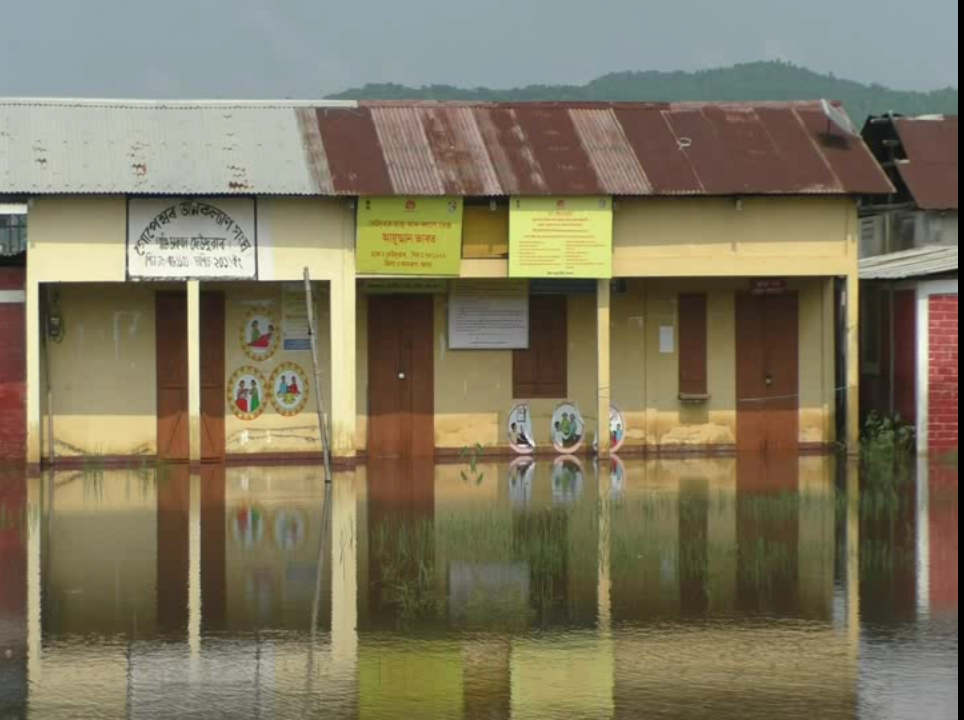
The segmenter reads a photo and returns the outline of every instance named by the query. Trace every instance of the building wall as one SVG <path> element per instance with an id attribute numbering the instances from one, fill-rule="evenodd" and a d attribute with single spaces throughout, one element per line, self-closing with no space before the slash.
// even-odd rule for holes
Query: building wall
<path id="1" fill-rule="evenodd" d="M 929 403 L 930 415 L 928 419 L 931 451 L 939 453 L 958 449 L 958 427 L 959 407 L 958 384 L 958 295 L 950 295 L 935 295 L 930 297 L 930 353 L 929 380 L 930 398 Z"/>
<path id="2" fill-rule="evenodd" d="M 225 337 L 226 351 L 225 379 L 230 393 L 230 379 L 235 371 L 246 366 L 256 367 L 269 383 L 275 370 L 284 363 L 293 363 L 300 367 L 309 386 L 308 402 L 299 415 L 292 417 L 281 416 L 269 401 L 269 389 L 265 388 L 265 411 L 260 417 L 252 421 L 241 420 L 232 411 L 226 397 L 226 449 L 228 455 L 240 455 L 274 453 L 296 454 L 322 451 L 314 393 L 316 389 L 311 352 L 304 351 L 285 351 L 281 339 L 277 353 L 264 362 L 256 362 L 244 353 L 241 341 L 249 311 L 255 307 L 264 308 L 276 318 L 278 331 L 283 333 L 283 308 L 284 286 L 279 283 L 248 283 L 224 287 L 226 311 Z M 322 380 L 322 397 L 326 408 L 331 408 L 331 389 L 330 294 L 324 291 L 314 298 L 319 341 L 319 363 Z"/>
<path id="3" fill-rule="evenodd" d="M 60 306 L 67 331 L 62 343 L 51 343 L 51 382 L 57 455 L 152 455 L 156 453 L 156 392 L 154 294 L 158 289 L 185 289 L 185 283 L 166 285 L 126 283 L 127 200 L 122 197 L 38 197 L 32 210 L 27 285 L 28 312 L 39 323 L 28 327 L 28 426 L 31 463 L 39 461 L 42 435 L 46 430 L 47 400 L 39 322 L 41 298 L 52 290 Z M 320 346 L 326 406 L 332 419 L 334 451 L 348 456 L 354 452 L 355 407 L 354 380 L 354 323 L 345 320 L 354 316 L 355 288 L 354 261 L 354 216 L 346 201 L 311 198 L 264 198 L 258 200 L 259 282 L 242 286 L 206 284 L 203 288 L 227 293 L 226 381 L 241 362 L 238 335 L 248 301 L 275 301 L 280 314 L 281 282 L 303 282 L 305 267 L 326 299 L 318 302 Z M 227 408 L 229 453 L 289 452 L 310 451 L 319 447 L 314 401 L 298 418 L 286 419 L 269 410 L 253 427 L 243 426 Z M 265 370 L 267 375 L 282 361 L 292 360 L 312 375 L 310 353 L 286 354 L 281 352 Z M 339 382 L 332 383 L 331 368 L 345 374 Z"/>
<path id="4" fill-rule="evenodd" d="M 846 276 L 856 273 L 858 260 L 858 222 L 856 204 L 847 198 L 807 198 L 689 199 L 664 199 L 620 200 L 615 215 L 615 243 L 614 272 L 617 277 L 661 277 Z"/>
<path id="5" fill-rule="evenodd" d="M 22 461 L 25 448 L 26 432 L 25 400 L 26 396 L 25 357 L 26 353 L 24 291 L 25 272 L 20 269 L 0 268 L 0 464 L 11 461 Z"/>
<path id="6" fill-rule="evenodd" d="M 611 318 L 611 346 L 612 398 L 627 421 L 627 448 L 697 449 L 708 447 L 729 447 L 736 444 L 736 295 L 748 286 L 744 279 L 652 279 L 629 281 L 627 293 L 613 296 Z M 437 296 L 435 304 L 436 344 L 435 348 L 436 446 L 451 451 L 480 444 L 491 449 L 507 447 L 507 418 L 514 405 L 526 399 L 513 397 L 513 352 L 448 351 L 446 296 Z M 797 292 L 800 302 L 800 442 L 806 444 L 834 443 L 834 325 L 831 280 L 799 278 L 790 282 L 790 291 Z M 538 446 L 550 448 L 549 431 L 552 412 L 559 401 L 574 400 L 584 414 L 590 439 L 595 437 L 596 347 L 595 297 L 573 295 L 567 299 L 569 326 L 569 397 L 530 402 Z M 686 405 L 679 401 L 679 337 L 678 296 L 690 292 L 707 292 L 709 317 L 708 358 L 710 401 L 703 406 Z M 358 304 L 358 437 L 363 449 L 367 442 L 367 302 L 361 295 Z M 673 353 L 661 354 L 659 344 L 660 328 L 672 327 L 677 340 Z"/>

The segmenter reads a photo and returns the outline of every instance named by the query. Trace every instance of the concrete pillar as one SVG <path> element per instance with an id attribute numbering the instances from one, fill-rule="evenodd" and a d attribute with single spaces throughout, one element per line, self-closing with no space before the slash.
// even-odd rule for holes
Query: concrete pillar
<path id="1" fill-rule="evenodd" d="M 202 457 L 201 436 L 201 330 L 200 285 L 199 281 L 189 281 L 188 286 L 188 358 L 190 437 L 190 461 L 192 465 L 200 465 Z"/>
<path id="2" fill-rule="evenodd" d="M 852 455 L 858 454 L 860 449 L 860 394 L 859 390 L 860 376 L 860 321 L 859 316 L 860 302 L 859 275 L 856 269 L 847 277 L 847 427 L 847 442 L 848 452 Z"/>
<path id="3" fill-rule="evenodd" d="M 40 309 L 40 284 L 29 270 L 25 290 L 26 366 L 27 462 L 30 467 L 39 468 L 42 458 L 43 445 L 42 438 L 42 366 L 41 339 L 44 331 Z"/>
<path id="4" fill-rule="evenodd" d="M 356 365 L 357 359 L 356 336 L 356 283 L 354 254 L 345 252 L 342 262 L 342 272 L 331 283 L 331 384 L 332 390 L 331 407 L 327 409 L 331 418 L 333 455 L 347 459 L 356 455 L 357 404 L 356 399 Z"/>
<path id="5" fill-rule="evenodd" d="M 822 286 L 822 316 L 823 330 L 822 335 L 824 344 L 823 363 L 824 444 L 830 446 L 842 439 L 836 437 L 836 408 L 837 388 L 836 367 L 837 347 L 836 330 L 835 278 L 824 278 Z"/>
<path id="6" fill-rule="evenodd" d="M 611 403 L 611 282 L 607 280 L 599 280 L 597 287 L 597 422 L 598 453 L 601 458 L 608 458 L 611 450 L 611 439 L 609 431 L 609 415 Z"/>
<path id="7" fill-rule="evenodd" d="M 39 476 L 28 479 L 27 516 L 36 519 L 27 523 L 26 531 L 27 537 L 27 638 L 28 658 L 27 667 L 29 684 L 34 687 L 39 687 L 42 676 L 42 604 L 43 598 L 42 581 L 42 533 L 44 526 L 43 487 L 44 479 Z"/>

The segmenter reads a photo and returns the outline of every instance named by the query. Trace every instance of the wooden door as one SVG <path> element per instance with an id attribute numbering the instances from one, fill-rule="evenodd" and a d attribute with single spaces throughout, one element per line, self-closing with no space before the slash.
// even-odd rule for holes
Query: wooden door
<path id="1" fill-rule="evenodd" d="M 738 449 L 742 452 L 777 452 L 796 453 L 799 449 L 799 319 L 798 298 L 794 293 L 778 296 L 764 296 L 740 295 L 737 305 L 737 435 Z"/>
<path id="2" fill-rule="evenodd" d="M 220 294 L 202 294 L 201 299 L 201 364 L 200 371 L 201 393 L 201 427 L 202 461 L 206 463 L 224 462 L 225 454 L 225 397 L 226 393 L 225 374 L 225 303 L 224 296 Z"/>
<path id="3" fill-rule="evenodd" d="M 180 294 L 158 294 L 156 298 L 157 413 L 157 432 L 158 458 L 168 462 L 190 462 L 188 342 L 187 295 Z"/>
<path id="4" fill-rule="evenodd" d="M 433 350 L 434 302 L 431 297 L 372 297 L 369 302 L 369 455 L 373 458 L 426 458 L 434 456 L 434 358 Z"/>

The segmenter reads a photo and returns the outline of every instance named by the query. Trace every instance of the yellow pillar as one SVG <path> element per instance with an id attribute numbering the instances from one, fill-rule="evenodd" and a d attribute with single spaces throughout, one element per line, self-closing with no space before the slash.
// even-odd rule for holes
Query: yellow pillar
<path id="1" fill-rule="evenodd" d="M 25 303 L 26 344 L 27 440 L 27 462 L 32 467 L 39 467 L 42 459 L 42 380 L 41 335 L 44 331 L 40 310 L 40 285 L 28 269 Z"/>
<path id="2" fill-rule="evenodd" d="M 200 282 L 191 280 L 188 284 L 188 358 L 190 437 L 190 461 L 192 465 L 199 465 L 202 459 L 201 436 L 201 351 L 200 346 L 201 338 L 200 315 Z"/>
<path id="3" fill-rule="evenodd" d="M 611 450 L 611 439 L 609 431 L 609 415 L 611 403 L 611 346 L 610 342 L 611 330 L 611 284 L 609 280 L 599 280 L 597 287 L 597 422 L 598 452 L 601 458 L 608 458 Z"/>
<path id="4" fill-rule="evenodd" d="M 332 396 L 330 409 L 332 433 L 332 450 L 335 457 L 350 458 L 356 455 L 356 426 L 357 422 L 356 381 L 356 282 L 354 253 L 346 252 L 343 259 L 342 272 L 331 283 L 331 350 Z"/>
<path id="5" fill-rule="evenodd" d="M 841 440 L 836 437 L 836 412 L 837 384 L 835 359 L 838 351 L 836 333 L 835 278 L 825 278 L 823 282 L 822 299 L 823 330 L 822 335 L 824 344 L 823 363 L 824 443 L 829 446 Z"/>
<path id="6" fill-rule="evenodd" d="M 859 312 L 860 306 L 859 283 L 859 275 L 856 269 L 847 277 L 847 340 L 848 344 L 847 355 L 847 442 L 848 452 L 852 455 L 858 454 L 860 447 L 860 395 L 859 391 L 860 375 L 860 337 Z"/>

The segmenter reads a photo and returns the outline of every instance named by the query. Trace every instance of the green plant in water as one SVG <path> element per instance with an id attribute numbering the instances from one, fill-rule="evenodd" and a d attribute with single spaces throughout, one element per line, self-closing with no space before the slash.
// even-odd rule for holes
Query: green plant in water
<path id="1" fill-rule="evenodd" d="M 894 471 L 905 468 L 915 453 L 917 440 L 915 427 L 903 421 L 899 416 L 889 416 L 874 412 L 869 415 L 864 425 L 861 443 L 861 457 L 866 467 L 882 477 L 894 477 Z"/>
<path id="2" fill-rule="evenodd" d="M 459 459 L 468 461 L 468 470 L 461 471 L 461 476 L 464 482 L 477 485 L 481 485 L 484 480 L 485 475 L 479 471 L 478 467 L 485 454 L 485 447 L 481 444 L 477 444 L 472 448 L 464 447 L 460 450 Z"/>

